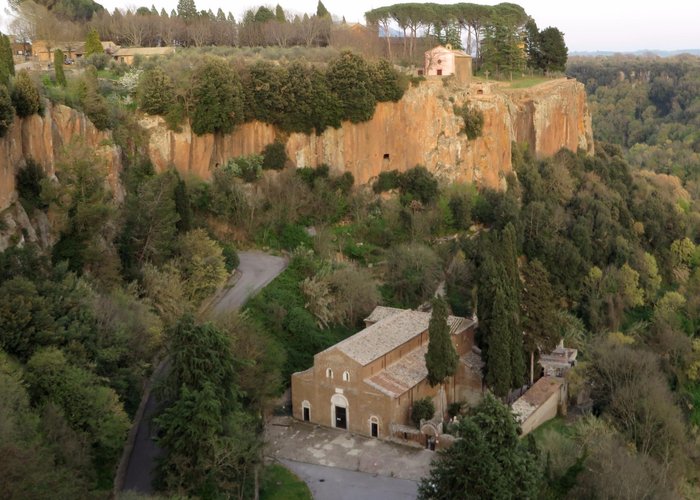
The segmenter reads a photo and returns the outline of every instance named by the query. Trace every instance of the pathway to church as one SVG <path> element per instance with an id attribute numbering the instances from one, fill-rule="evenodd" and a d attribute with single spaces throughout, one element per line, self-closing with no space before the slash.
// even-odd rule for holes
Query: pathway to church
<path id="1" fill-rule="evenodd" d="M 314 496 L 317 500 L 331 497 L 329 493 L 334 492 L 333 498 L 393 499 L 416 498 L 417 482 L 429 472 L 430 461 L 435 457 L 434 452 L 400 444 L 356 435 L 343 431 L 319 426 L 294 420 L 289 417 L 275 417 L 268 426 L 266 433 L 266 459 L 280 461 L 302 477 L 312 489 L 316 488 Z M 349 471 L 355 471 L 361 475 L 344 474 Z M 364 483 L 367 489 L 361 493 L 355 488 L 365 488 Z M 305 467 L 301 464 L 311 464 L 315 467 Z M 354 496 L 339 496 L 353 492 Z M 336 474 L 333 469 L 343 471 Z"/>

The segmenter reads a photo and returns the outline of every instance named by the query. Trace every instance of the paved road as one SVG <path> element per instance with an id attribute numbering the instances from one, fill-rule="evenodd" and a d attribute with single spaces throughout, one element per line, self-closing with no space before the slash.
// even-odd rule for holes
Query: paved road
<path id="1" fill-rule="evenodd" d="M 267 285 L 287 267 L 287 260 L 259 252 L 239 252 L 240 262 L 238 269 L 240 277 L 234 286 L 222 294 L 213 307 L 213 313 L 220 313 L 240 308 L 249 298 Z M 151 420 L 158 406 L 152 392 L 145 406 L 144 416 L 138 429 L 126 472 L 123 488 L 124 492 L 130 490 L 148 494 L 152 492 L 153 468 L 158 457 L 162 456 L 162 451 L 151 438 L 153 431 L 151 427 Z"/>
<path id="2" fill-rule="evenodd" d="M 263 288 L 285 269 L 287 265 L 286 259 L 259 252 L 239 252 L 240 263 L 238 269 L 241 274 L 235 285 L 223 293 L 210 309 L 216 314 L 238 309 L 253 295 Z"/>
<path id="3" fill-rule="evenodd" d="M 304 480 L 311 490 L 314 500 L 416 500 L 418 483 L 410 480 L 393 478 L 348 470 L 286 460 L 279 461 Z"/>

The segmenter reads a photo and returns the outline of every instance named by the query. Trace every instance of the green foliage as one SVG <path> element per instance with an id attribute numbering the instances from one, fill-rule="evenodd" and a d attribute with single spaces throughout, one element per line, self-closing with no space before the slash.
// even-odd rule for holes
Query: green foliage
<path id="1" fill-rule="evenodd" d="M 12 103 L 16 113 L 20 117 L 27 117 L 33 114 L 39 113 L 42 108 L 41 97 L 38 89 L 32 80 L 27 70 L 21 70 L 15 77 L 11 93 Z"/>
<path id="2" fill-rule="evenodd" d="M 186 21 L 190 21 L 196 19 L 198 16 L 198 12 L 194 0 L 178 0 L 177 9 L 177 16 Z"/>
<path id="3" fill-rule="evenodd" d="M 197 305 L 217 290 L 225 281 L 228 275 L 226 268 L 221 246 L 209 237 L 203 229 L 194 229 L 180 236 L 178 242 L 179 252 L 178 266 L 182 275 L 184 291 L 187 298 Z"/>
<path id="4" fill-rule="evenodd" d="M 252 154 L 230 159 L 223 168 L 223 170 L 227 170 L 231 172 L 233 176 L 243 179 L 246 182 L 254 182 L 261 178 L 264 160 L 264 156 Z"/>
<path id="5" fill-rule="evenodd" d="M 425 358 L 426 367 L 428 372 L 427 379 L 430 385 L 433 386 L 444 383 L 445 379 L 454 375 L 458 367 L 459 357 L 451 339 L 450 329 L 447 320 L 447 305 L 444 300 L 440 298 L 435 298 L 432 304 L 433 307 L 428 329 L 429 339 L 428 349 Z"/>
<path id="6" fill-rule="evenodd" d="M 0 137 L 4 137 L 7 131 L 13 123 L 15 111 L 12 104 L 12 99 L 5 85 L 0 84 Z"/>
<path id="7" fill-rule="evenodd" d="M 484 116 L 482 111 L 471 107 L 465 103 L 460 107 L 454 106 L 454 113 L 462 118 L 464 122 L 464 126 L 460 132 L 466 134 L 470 141 L 482 136 L 484 121 Z"/>
<path id="8" fill-rule="evenodd" d="M 521 47 L 521 37 L 517 20 L 498 12 L 489 19 L 489 24 L 484 27 L 483 51 L 484 63 L 484 68 L 499 75 L 508 75 L 523 69 L 525 64 L 524 53 Z"/>
<path id="9" fill-rule="evenodd" d="M 54 49 L 54 67 L 56 82 L 59 86 L 66 87 L 67 83 L 64 70 L 64 56 L 63 52 L 59 49 Z"/>
<path id="10" fill-rule="evenodd" d="M 153 68 L 146 70 L 141 77 L 137 91 L 137 98 L 140 108 L 145 112 L 152 115 L 166 115 L 170 112 L 175 100 L 175 96 L 174 85 L 171 78 L 166 74 L 159 65 Z"/>
<path id="11" fill-rule="evenodd" d="M 15 70 L 13 56 L 9 37 L 0 33 L 0 84 L 8 85 L 9 83 L 10 77 L 15 75 Z"/>
<path id="12" fill-rule="evenodd" d="M 373 89 L 370 67 L 363 58 L 351 52 L 344 52 L 329 64 L 326 77 L 330 91 L 334 94 L 339 103 L 340 114 L 343 118 L 355 123 L 368 121 L 374 113 L 376 102 L 376 98 Z"/>
<path id="13" fill-rule="evenodd" d="M 525 334 L 525 348 L 530 352 L 551 352 L 556 346 L 560 339 L 558 331 L 558 319 L 556 315 L 554 292 L 549 281 L 549 273 L 539 261 L 535 260 L 528 263 L 522 271 L 523 281 L 523 292 L 521 299 L 522 326 Z"/>
<path id="14" fill-rule="evenodd" d="M 284 168 L 288 160 L 284 143 L 280 141 L 276 141 L 264 147 L 262 154 L 263 155 L 262 168 L 267 169 L 280 170 Z"/>
<path id="15" fill-rule="evenodd" d="M 390 62 L 384 59 L 381 59 L 371 67 L 371 75 L 373 80 L 372 91 L 375 97 L 378 102 L 397 102 L 402 98 L 407 86 L 407 81 L 401 77 Z"/>
<path id="16" fill-rule="evenodd" d="M 82 368 L 72 365 L 66 358 L 63 352 L 53 347 L 36 352 L 27 363 L 27 380 L 32 400 L 36 402 L 51 403 L 57 406 L 63 414 L 67 422 L 74 431 L 83 433 L 92 447 L 92 463 L 101 476 L 100 481 L 108 480 L 118 459 L 129 428 L 129 421 L 114 391 L 101 385 L 98 378 Z"/>
<path id="17" fill-rule="evenodd" d="M 508 407 L 498 401 L 488 393 L 468 416 L 460 420 L 457 430 L 458 438 L 452 446 L 439 452 L 431 467 L 430 475 L 422 480 L 419 486 L 419 499 L 430 499 L 467 498 L 471 499 L 538 498 L 543 477 L 536 452 L 530 450 L 527 442 L 519 439 L 516 422 Z"/>
<path id="18" fill-rule="evenodd" d="M 424 204 L 428 204 L 436 199 L 439 191 L 437 179 L 423 166 L 418 165 L 400 174 L 399 179 L 399 188 L 401 193 L 402 203 L 407 204 L 412 200 L 418 200 Z"/>
<path id="19" fill-rule="evenodd" d="M 224 259 L 225 263 L 226 270 L 230 273 L 234 271 L 238 266 L 240 262 L 240 259 L 237 252 L 235 247 L 231 244 L 222 244 L 222 255 Z"/>
<path id="20" fill-rule="evenodd" d="M 94 54 L 104 54 L 104 49 L 101 43 L 97 30 L 94 28 L 88 32 L 86 39 L 84 51 L 85 51 L 85 57 L 89 57 Z"/>
<path id="21" fill-rule="evenodd" d="M 399 186 L 401 174 L 398 170 L 392 170 L 390 171 L 384 171 L 380 172 L 376 182 L 372 185 L 374 193 L 380 193 L 388 191 L 393 189 L 397 189 Z"/>
<path id="22" fill-rule="evenodd" d="M 432 400 L 428 397 L 419 399 L 414 402 L 411 411 L 411 420 L 416 427 L 420 428 L 421 420 L 428 420 L 432 419 L 435 413 L 435 407 Z"/>
<path id="23" fill-rule="evenodd" d="M 46 175 L 41 165 L 29 158 L 24 166 L 17 171 L 16 180 L 16 188 L 20 198 L 28 207 L 30 212 L 33 208 L 43 209 L 47 207 L 45 201 L 41 199 L 42 183 L 46 179 Z"/>
<path id="24" fill-rule="evenodd" d="M 191 115 L 192 129 L 198 136 L 207 133 L 229 133 L 234 129 L 235 125 L 243 121 L 243 90 L 237 74 L 225 60 L 211 58 L 204 61 L 194 73 L 192 87 L 193 110 Z"/>
<path id="25" fill-rule="evenodd" d="M 330 17 L 330 13 L 329 12 L 323 4 L 321 0 L 319 0 L 317 6 L 316 15 L 320 18 L 326 17 Z"/>
<path id="26" fill-rule="evenodd" d="M 442 270 L 440 260 L 433 250 L 423 244 L 404 244 L 391 249 L 388 258 L 388 265 L 386 277 L 386 283 L 398 304 L 409 307 L 416 307 L 433 295 L 442 277 Z"/>

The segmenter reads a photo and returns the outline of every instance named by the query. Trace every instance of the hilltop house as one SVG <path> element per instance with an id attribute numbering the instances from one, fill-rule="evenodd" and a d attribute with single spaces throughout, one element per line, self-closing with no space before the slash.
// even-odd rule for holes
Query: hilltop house
<path id="1" fill-rule="evenodd" d="M 453 50 L 451 45 L 447 44 L 446 46 L 438 46 L 425 52 L 425 59 L 424 74 L 427 76 L 444 76 L 455 75 L 455 79 L 462 84 L 469 84 L 472 79 L 472 59 L 470 55 L 460 50 Z"/>
<path id="2" fill-rule="evenodd" d="M 411 407 L 415 400 L 427 397 L 437 399 L 436 408 L 446 408 L 444 402 L 461 401 L 475 402 L 480 399 L 482 391 L 481 359 L 473 350 L 476 322 L 462 317 L 448 316 L 452 341 L 461 357 L 457 374 L 446 383 L 444 397 L 439 387 L 431 387 L 426 379 L 427 371 L 424 358 L 428 345 L 428 328 L 430 313 L 386 307 L 377 307 L 365 321 L 366 328 L 345 340 L 315 355 L 313 367 L 292 375 L 292 393 L 293 415 L 297 419 L 375 437 L 387 437 L 402 434 L 405 438 L 404 429 L 409 423 Z"/>

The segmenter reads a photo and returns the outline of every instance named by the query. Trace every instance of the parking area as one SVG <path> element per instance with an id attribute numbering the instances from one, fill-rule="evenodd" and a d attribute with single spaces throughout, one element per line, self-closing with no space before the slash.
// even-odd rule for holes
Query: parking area
<path id="1" fill-rule="evenodd" d="M 336 429 L 327 428 L 295 420 L 289 417 L 276 417 L 269 424 L 266 431 L 266 455 L 272 459 L 284 459 L 384 476 L 417 481 L 428 473 L 431 460 L 435 456 L 433 452 L 423 449 L 356 435 Z"/>

